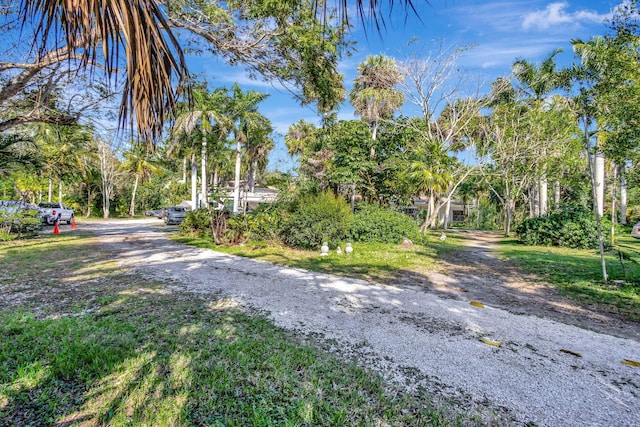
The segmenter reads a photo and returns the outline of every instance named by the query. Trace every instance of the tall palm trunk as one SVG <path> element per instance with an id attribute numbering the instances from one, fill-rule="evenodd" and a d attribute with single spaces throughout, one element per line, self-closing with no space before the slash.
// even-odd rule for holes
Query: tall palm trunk
<path id="1" fill-rule="evenodd" d="M 559 210 L 561 198 L 561 186 L 560 181 L 555 181 L 554 186 L 554 208 Z"/>
<path id="2" fill-rule="evenodd" d="M 600 217 L 602 217 L 604 213 L 604 190 L 605 184 L 604 180 L 605 174 L 605 157 L 603 153 L 597 150 L 594 161 L 594 175 L 595 195 L 597 206 L 597 212 Z"/>
<path id="3" fill-rule="evenodd" d="M 590 139 L 588 125 L 588 121 L 585 116 L 583 120 L 584 129 L 586 152 L 588 157 L 588 161 L 590 172 L 595 215 L 597 232 L 603 277 L 603 281 L 607 284 L 608 276 L 606 266 L 606 262 L 604 254 L 604 246 L 601 223 L 602 210 L 601 205 L 604 203 L 599 203 L 598 186 L 598 178 L 601 174 L 603 182 L 604 174 L 604 157 L 601 153 L 597 151 L 594 159 L 592 160 Z M 602 160 L 600 163 L 597 160 L 599 156 Z M 598 167 L 601 167 L 601 172 L 598 171 Z M 600 187 L 604 187 L 601 183 Z"/>
<path id="4" fill-rule="evenodd" d="M 86 217 L 89 218 L 91 214 L 91 208 L 94 196 L 91 186 L 88 186 L 87 189 L 87 206 Z"/>
<path id="5" fill-rule="evenodd" d="M 625 168 L 624 164 L 620 166 L 619 174 L 620 176 L 620 223 L 623 225 L 627 224 L 626 216 L 627 210 L 627 186 L 625 174 Z"/>
<path id="6" fill-rule="evenodd" d="M 52 202 L 52 195 L 53 181 L 51 177 L 49 177 L 48 180 L 48 197 L 47 201 L 50 203 Z"/>
<path id="7" fill-rule="evenodd" d="M 191 194 L 192 208 L 197 210 L 197 172 L 196 159 L 195 152 L 192 152 L 191 157 Z"/>
<path id="8" fill-rule="evenodd" d="M 445 207 L 444 220 L 443 227 L 446 231 L 447 230 L 449 225 L 449 220 L 451 212 L 451 199 L 449 198 L 446 202 Z"/>
<path id="9" fill-rule="evenodd" d="M 186 186 L 187 172 L 187 158 L 185 155 L 182 160 L 182 181 Z"/>
<path id="10" fill-rule="evenodd" d="M 201 194 L 200 207 L 208 207 L 208 199 L 207 178 L 206 171 L 207 151 L 206 132 L 203 131 L 202 145 L 201 154 Z"/>
<path id="11" fill-rule="evenodd" d="M 137 189 L 139 181 L 139 174 L 137 173 L 136 172 L 135 177 L 134 185 L 133 187 L 131 201 L 130 203 L 129 216 L 132 217 L 135 215 L 135 201 Z"/>
<path id="12" fill-rule="evenodd" d="M 617 179 L 618 173 L 617 175 L 618 168 L 617 170 L 617 165 L 613 164 L 613 180 L 611 192 L 611 228 L 610 232 L 611 244 L 613 247 L 615 244 L 615 225 L 617 222 L 616 212 L 617 198 Z"/>
<path id="13" fill-rule="evenodd" d="M 539 199 L 539 216 L 545 216 L 548 212 L 548 186 L 547 179 L 544 174 L 539 181 L 539 189 L 538 193 Z"/>
<path id="14" fill-rule="evenodd" d="M 233 209 L 233 213 L 236 214 L 240 213 L 240 183 L 241 161 L 241 148 L 242 146 L 240 138 L 237 138 L 236 153 L 235 171 L 234 182 L 234 188 Z"/>

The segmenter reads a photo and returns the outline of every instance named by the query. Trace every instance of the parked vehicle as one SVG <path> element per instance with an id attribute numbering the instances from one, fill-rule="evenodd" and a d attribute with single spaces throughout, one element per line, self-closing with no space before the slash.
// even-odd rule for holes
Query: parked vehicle
<path id="1" fill-rule="evenodd" d="M 156 209 L 154 210 L 148 210 L 145 212 L 145 216 L 151 216 L 156 217 L 162 219 L 164 215 L 164 209 Z"/>
<path id="2" fill-rule="evenodd" d="M 182 206 L 172 206 L 165 208 L 164 216 L 164 220 L 167 225 L 172 224 L 180 224 L 185 218 L 185 216 L 188 211 L 188 209 Z"/>
<path id="3" fill-rule="evenodd" d="M 638 223 L 633 226 L 632 231 L 631 233 L 632 237 L 640 239 L 640 223 Z"/>
<path id="4" fill-rule="evenodd" d="M 71 224 L 74 218 L 74 210 L 58 202 L 40 202 L 38 205 L 39 211 L 38 216 L 44 224 L 53 225 L 57 220 L 59 224 L 64 220 L 67 224 Z"/>

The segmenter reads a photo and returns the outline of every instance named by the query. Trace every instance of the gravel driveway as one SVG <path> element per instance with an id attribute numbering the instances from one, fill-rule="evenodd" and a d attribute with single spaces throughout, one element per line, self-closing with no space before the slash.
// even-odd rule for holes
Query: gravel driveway
<path id="1" fill-rule="evenodd" d="M 363 281 L 294 269 L 187 246 L 171 241 L 167 236 L 168 227 L 155 220 L 118 221 L 114 220 L 79 224 L 82 229 L 93 231 L 121 263 L 148 277 L 163 279 L 174 291 L 224 295 L 242 307 L 259 310 L 280 326 L 322 339 L 331 350 L 379 372 L 389 380 L 410 388 L 425 390 L 433 396 L 459 405 L 462 411 L 477 412 L 488 423 L 515 425 L 531 423 L 543 426 L 640 426 L 640 368 L 624 364 L 624 360 L 640 360 L 640 343 L 633 339 L 623 339 L 534 316 L 513 314 L 491 306 L 477 307 L 466 301 L 441 298 L 418 287 L 378 286 Z"/>

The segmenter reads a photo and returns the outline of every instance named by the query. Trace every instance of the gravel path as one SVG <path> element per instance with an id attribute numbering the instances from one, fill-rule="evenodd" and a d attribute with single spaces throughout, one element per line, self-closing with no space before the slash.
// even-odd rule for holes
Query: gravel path
<path id="1" fill-rule="evenodd" d="M 623 360 L 640 360 L 640 343 L 636 340 L 613 337 L 543 318 L 513 314 L 498 308 L 473 306 L 467 301 L 441 298 L 418 287 L 377 286 L 363 281 L 299 270 L 183 245 L 166 238 L 167 227 L 153 220 L 83 223 L 81 228 L 97 232 L 106 248 L 112 250 L 123 265 L 147 276 L 166 280 L 174 291 L 222 294 L 241 306 L 262 311 L 279 326 L 322 338 L 333 345 L 332 350 L 380 372 L 388 379 L 411 389 L 420 389 L 459 405 L 461 409 L 480 413 L 486 423 L 514 425 L 530 423 L 543 426 L 640 426 L 640 368 L 623 364 Z"/>

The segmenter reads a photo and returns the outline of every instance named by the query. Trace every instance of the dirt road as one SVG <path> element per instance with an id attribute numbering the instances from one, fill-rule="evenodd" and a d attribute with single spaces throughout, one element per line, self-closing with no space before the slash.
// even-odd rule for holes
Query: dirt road
<path id="1" fill-rule="evenodd" d="M 443 274 L 442 280 L 432 279 L 433 291 L 425 291 L 424 284 L 385 286 L 279 266 L 183 245 L 167 238 L 167 228 L 157 220 L 84 222 L 82 229 L 96 233 L 105 247 L 122 265 L 148 277 L 160 279 L 176 292 L 223 295 L 239 306 L 259 310 L 280 326 L 319 339 L 327 349 L 379 372 L 387 379 L 412 389 L 424 390 L 436 398 L 455 402 L 463 410 L 477 412 L 487 424 L 518 425 L 529 423 L 547 426 L 640 426 L 640 368 L 620 363 L 626 360 L 640 360 L 640 342 L 636 339 L 618 337 L 589 330 L 546 317 L 514 313 L 486 304 L 483 308 L 469 304 L 477 295 L 463 291 L 454 298 L 450 294 L 453 285 L 463 289 L 483 276 L 479 266 L 464 275 L 462 270 L 456 272 L 457 278 Z M 449 288 L 441 283 L 453 279 Z M 481 256 L 490 256 L 487 246 Z"/>

